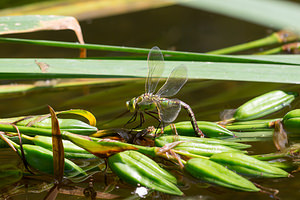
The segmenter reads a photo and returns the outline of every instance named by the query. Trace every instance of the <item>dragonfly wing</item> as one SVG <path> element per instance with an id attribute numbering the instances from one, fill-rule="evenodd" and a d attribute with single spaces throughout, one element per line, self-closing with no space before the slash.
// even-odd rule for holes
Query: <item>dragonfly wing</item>
<path id="1" fill-rule="evenodd" d="M 169 99 L 165 100 L 166 99 L 162 100 L 158 101 L 160 102 L 156 102 L 159 116 L 162 121 L 168 123 L 170 123 L 174 121 L 177 117 L 181 109 L 181 105 L 179 100 L 175 99 Z"/>
<path id="2" fill-rule="evenodd" d="M 153 47 L 150 51 L 148 55 L 148 74 L 145 85 L 145 92 L 148 93 L 154 93 L 160 78 L 164 70 L 164 60 L 163 55 L 158 47 Z"/>
<path id="3" fill-rule="evenodd" d="M 156 95 L 163 97 L 170 97 L 176 95 L 186 82 L 188 78 L 187 75 L 187 70 L 186 66 L 182 65 L 178 66 L 179 67 L 174 68 L 164 85 L 160 88 Z"/>

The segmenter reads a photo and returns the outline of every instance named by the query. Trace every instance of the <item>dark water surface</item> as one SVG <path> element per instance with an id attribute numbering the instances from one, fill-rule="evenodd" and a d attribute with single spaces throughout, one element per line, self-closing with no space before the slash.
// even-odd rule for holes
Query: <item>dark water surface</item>
<path id="1" fill-rule="evenodd" d="M 267 35 L 271 32 L 262 27 L 229 18 L 178 6 L 162 8 L 112 17 L 81 22 L 86 42 L 92 43 L 145 47 L 151 48 L 156 45 L 163 49 L 174 49 L 188 51 L 204 52 L 256 39 Z M 97 125 L 99 129 L 115 127 L 122 127 L 130 117 L 130 114 L 111 122 L 109 121 L 126 110 L 125 101 L 144 92 L 144 80 L 132 80 L 130 81 L 117 81 L 107 84 L 102 84 L 91 87 L 87 87 L 68 89 L 46 89 L 17 94 L 13 96 L 7 95 L 0 96 L 0 102 L 1 118 L 24 115 L 48 113 L 47 105 L 51 105 L 55 110 L 62 110 L 76 108 L 89 110 L 95 115 L 98 121 Z M 198 120 L 218 121 L 220 113 L 225 109 L 236 108 L 246 101 L 258 95 L 277 89 L 299 92 L 299 85 L 226 81 L 196 80 L 187 83 L 175 98 L 182 100 L 191 106 Z M 194 180 L 183 180 L 182 190 L 185 194 L 184 199 L 267 199 L 272 197 L 266 194 L 258 193 L 239 192 L 219 187 L 209 187 Z M 76 57 L 78 52 L 73 50 L 23 45 L 1 44 L 0 57 Z M 265 187 L 275 188 L 280 191 L 278 196 L 284 199 L 296 199 L 300 197 L 299 183 L 300 179 L 299 173 L 295 173 L 293 178 L 269 179 L 258 179 L 252 180 Z M 67 41 L 75 41 L 75 36 L 68 31 L 60 32 L 44 32 L 23 34 L 22 37 L 40 39 L 47 39 Z M 251 154 L 276 152 L 271 140 L 263 142 L 252 143 Z M 14 152 L 7 150 L 0 150 L 0 163 L 13 163 L 20 162 Z M 120 183 L 118 188 L 111 193 L 120 195 L 122 199 L 130 196 L 136 188 Z M 14 196 L 12 199 L 41 199 L 45 196 L 46 192 Z M 95 175 L 95 189 L 102 192 L 105 188 L 104 175 Z M 299 107 L 300 100 L 296 100 L 291 106 L 269 117 L 271 118 L 282 117 L 287 111 Z M 20 186 L 26 183 L 42 187 L 44 181 L 27 179 L 20 182 Z M 116 53 L 106 52 L 89 52 L 89 56 L 117 55 Z M 149 198 L 163 199 L 180 199 L 177 197 L 155 194 Z M 85 199 L 77 196 L 59 194 L 58 199 Z M 176 121 L 189 119 L 183 110 Z M 87 187 L 88 182 L 77 184 L 83 188 Z M 147 118 L 147 125 L 153 125 L 154 121 Z"/>

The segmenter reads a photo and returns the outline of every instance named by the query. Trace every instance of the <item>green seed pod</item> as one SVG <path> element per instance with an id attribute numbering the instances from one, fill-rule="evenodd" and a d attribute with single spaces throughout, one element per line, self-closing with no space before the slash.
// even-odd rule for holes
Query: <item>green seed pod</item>
<path id="1" fill-rule="evenodd" d="M 17 182 L 23 177 L 23 175 L 22 171 L 15 166 L 13 165 L 5 164 L 1 164 L 0 169 L 0 188 L 4 187 Z"/>
<path id="2" fill-rule="evenodd" d="M 300 109 L 296 109 L 289 112 L 283 117 L 282 122 L 285 130 L 292 133 L 299 133 L 300 131 Z"/>
<path id="3" fill-rule="evenodd" d="M 19 137 L 17 136 L 13 136 L 11 137 L 3 135 L 5 136 L 3 137 L 6 137 L 10 140 L 18 144 L 19 144 Z M 0 140 L 0 148 L 9 148 L 9 146 L 4 140 L 3 141 L 1 137 Z M 25 144 L 32 144 L 34 143 L 30 140 L 23 138 L 22 139 L 22 143 Z"/>
<path id="4" fill-rule="evenodd" d="M 234 152 L 247 153 L 246 151 L 242 151 L 229 147 L 221 145 L 212 145 L 199 143 L 191 142 L 185 142 L 180 144 L 179 144 L 173 149 L 184 151 L 186 151 L 193 154 L 204 156 L 210 156 L 217 153 L 226 152 Z"/>
<path id="5" fill-rule="evenodd" d="M 83 159 L 93 159 L 97 158 L 96 156 L 90 153 L 84 149 L 78 146 L 67 140 L 62 140 L 64 148 L 64 153 L 66 158 Z M 22 138 L 26 139 L 31 138 L 34 144 L 42 147 L 52 151 L 52 137 L 42 136 L 36 135 L 34 138 L 23 135 Z"/>
<path id="6" fill-rule="evenodd" d="M 252 99 L 244 104 L 238 108 L 234 114 L 233 118 L 237 121 L 242 121 L 256 119 L 267 115 L 275 112 L 290 104 L 295 98 L 296 95 L 287 93 L 280 90 L 275 90 L 262 95 Z"/>
<path id="7" fill-rule="evenodd" d="M 51 149 L 52 151 L 52 138 L 50 137 L 44 136 L 40 136 L 38 135 L 33 138 L 34 145 L 35 144 L 39 146 L 43 147 L 47 149 Z M 64 151 L 66 152 L 83 153 L 89 153 L 89 152 L 82 148 L 76 145 L 70 141 L 66 140 L 61 140 L 63 141 Z"/>
<path id="8" fill-rule="evenodd" d="M 163 135 L 155 139 L 155 144 L 160 147 L 164 146 L 165 144 L 174 142 L 179 141 L 191 141 L 199 143 L 214 145 L 222 145 L 237 149 L 244 149 L 249 148 L 252 146 L 250 145 L 241 143 L 233 142 L 222 140 L 210 138 L 189 137 L 188 136 Z"/>
<path id="9" fill-rule="evenodd" d="M 230 147 L 217 144 L 210 144 L 200 143 L 191 141 L 187 141 L 182 143 L 181 143 L 174 147 L 173 149 L 177 150 L 184 151 L 194 154 L 204 156 L 210 156 L 217 153 L 226 152 L 241 152 L 242 154 L 242 151 Z M 168 143 L 165 143 L 161 142 L 160 144 L 163 146 Z M 246 154 L 246 151 L 245 152 Z"/>
<path id="10" fill-rule="evenodd" d="M 298 165 L 292 162 L 267 162 L 274 167 L 275 167 L 288 171 L 293 171 L 298 169 Z"/>
<path id="11" fill-rule="evenodd" d="M 98 129 L 97 128 L 79 120 L 73 119 L 58 119 L 60 128 L 63 131 L 68 131 L 74 133 L 88 135 L 95 133 Z M 34 127 L 46 129 L 51 129 L 51 118 L 46 118 L 39 122 L 37 122 L 32 124 L 32 127 Z M 27 124 L 33 121 L 39 117 L 31 117 L 33 118 L 26 119 L 19 122 L 15 125 L 22 126 L 27 126 Z"/>
<path id="12" fill-rule="evenodd" d="M 199 158 L 195 158 L 188 160 L 185 166 L 185 170 L 189 173 L 196 178 L 215 184 L 226 187 L 238 190 L 253 192 L 256 192 L 261 190 L 254 186 L 254 184 L 246 179 L 221 165 L 210 160 Z"/>
<path id="13" fill-rule="evenodd" d="M 23 145 L 24 152 L 25 154 L 26 160 L 31 167 L 45 173 L 49 174 L 53 174 L 53 152 L 42 147 L 34 145 L 30 145 L 26 144 L 27 145 Z M 87 177 L 87 175 L 85 171 L 81 169 L 81 168 L 71 161 L 65 158 L 65 162 L 64 173 L 68 178 L 78 176 Z"/>
<path id="14" fill-rule="evenodd" d="M 65 158 L 72 159 L 99 159 L 98 157 L 90 153 L 80 153 L 68 152 L 64 152 Z"/>
<path id="15" fill-rule="evenodd" d="M 109 166 L 113 172 L 117 174 L 122 180 L 131 184 L 135 185 L 135 186 L 139 184 L 152 189 L 162 192 L 174 195 L 181 195 L 183 194 L 173 183 L 169 181 L 170 174 L 161 168 L 152 160 L 148 158 L 144 155 L 138 152 L 134 151 L 125 151 L 116 154 L 108 158 L 108 162 Z M 167 181 L 166 176 L 168 179 Z M 174 180 L 174 178 L 171 179 Z"/>
<path id="16" fill-rule="evenodd" d="M 228 130 L 233 131 L 247 132 L 256 131 L 264 131 L 271 130 L 273 127 L 273 123 L 277 120 L 281 120 L 278 118 L 276 119 L 270 119 L 256 120 L 244 121 L 234 122 L 230 124 L 226 124 L 225 126 Z"/>
<path id="17" fill-rule="evenodd" d="M 276 167 L 274 167 L 267 162 L 261 161 L 253 157 L 243 154 L 239 153 L 229 152 L 230 153 L 225 153 L 215 154 L 209 158 L 209 159 L 218 163 L 226 166 L 230 169 L 239 173 L 250 176 L 261 177 L 271 178 L 276 177 L 288 177 L 289 175 L 290 174 L 283 170 Z"/>
<path id="18" fill-rule="evenodd" d="M 221 126 L 216 123 L 204 121 L 197 121 L 199 128 L 207 137 L 219 137 L 234 136 L 234 134 L 232 132 Z M 190 121 L 182 121 L 184 122 L 179 122 L 174 124 L 179 135 L 190 136 L 194 136 L 195 134 L 195 132 L 192 126 Z M 164 134 L 169 134 L 174 135 L 174 132 L 171 126 L 170 125 L 164 128 Z"/>

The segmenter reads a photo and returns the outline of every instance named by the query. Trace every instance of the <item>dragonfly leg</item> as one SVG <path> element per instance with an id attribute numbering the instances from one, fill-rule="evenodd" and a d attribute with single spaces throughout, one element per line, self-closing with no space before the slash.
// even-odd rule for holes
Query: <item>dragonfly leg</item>
<path id="1" fill-rule="evenodd" d="M 157 114 L 157 112 L 148 111 L 144 111 L 146 114 L 152 117 L 158 121 L 161 121 L 159 118 L 152 114 Z"/>
<path id="2" fill-rule="evenodd" d="M 132 129 L 136 129 L 141 127 L 145 121 L 145 120 L 144 116 L 142 112 L 137 113 L 139 114 L 139 121 L 140 121 L 138 125 Z"/>
<path id="3" fill-rule="evenodd" d="M 145 122 L 145 118 L 142 112 L 140 112 L 140 123 L 138 127 L 141 127 L 144 122 Z"/>
<path id="4" fill-rule="evenodd" d="M 175 124 L 170 124 L 170 126 L 172 130 L 175 134 L 177 137 L 178 135 L 178 134 Z"/>
<path id="5" fill-rule="evenodd" d="M 155 133 L 155 135 L 154 140 L 157 136 L 157 132 L 159 128 L 162 128 L 160 126 L 162 122 L 163 121 L 159 120 L 159 123 L 157 127 Z M 162 131 L 164 130 L 162 129 L 161 129 Z"/>
<path id="6" fill-rule="evenodd" d="M 185 109 L 188 113 L 189 117 L 191 118 L 191 122 L 194 130 L 197 135 L 201 137 L 204 137 L 205 136 L 199 128 L 197 122 L 197 121 L 193 112 L 190 106 L 182 101 L 180 101 L 181 106 L 185 108 Z"/>
<path id="7" fill-rule="evenodd" d="M 134 122 L 135 121 L 136 121 L 137 116 L 138 112 L 136 111 L 133 115 L 126 123 L 124 126 L 125 127 L 129 124 Z"/>

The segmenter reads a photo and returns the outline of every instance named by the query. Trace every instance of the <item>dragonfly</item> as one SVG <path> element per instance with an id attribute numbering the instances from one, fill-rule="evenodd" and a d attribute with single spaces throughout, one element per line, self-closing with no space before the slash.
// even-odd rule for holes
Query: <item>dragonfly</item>
<path id="1" fill-rule="evenodd" d="M 158 84 L 165 68 L 163 55 L 158 47 L 153 47 L 149 52 L 147 61 L 148 65 L 148 75 L 146 79 L 145 86 L 145 93 L 126 102 L 127 109 L 134 114 L 127 124 L 135 121 L 139 114 L 140 120 L 139 128 L 145 121 L 143 113 L 145 113 L 153 117 L 159 121 L 159 127 L 163 122 L 168 124 L 174 121 L 177 117 L 182 107 L 186 110 L 190 118 L 193 128 L 197 136 L 205 137 L 199 128 L 194 114 L 190 106 L 184 102 L 180 100 L 176 99 L 169 99 L 166 97 L 171 97 L 177 94 L 179 91 L 187 81 L 188 77 L 187 74 L 187 70 L 186 66 L 182 65 L 176 67 L 170 74 L 168 78 L 162 87 L 155 93 Z"/>

